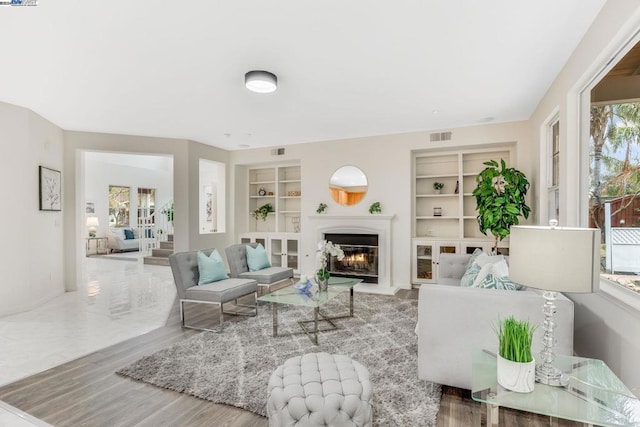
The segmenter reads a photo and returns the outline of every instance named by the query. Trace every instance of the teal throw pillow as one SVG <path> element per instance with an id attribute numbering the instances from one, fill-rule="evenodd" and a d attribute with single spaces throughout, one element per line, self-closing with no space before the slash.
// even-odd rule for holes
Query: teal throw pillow
<path id="1" fill-rule="evenodd" d="M 483 253 L 482 249 L 478 248 L 477 247 L 471 255 L 470 259 L 469 259 L 467 264 L 466 267 L 467 270 L 473 265 L 476 259 L 479 255 Z"/>
<path id="2" fill-rule="evenodd" d="M 513 282 L 507 277 L 496 277 L 490 273 L 483 279 L 477 287 L 489 289 L 512 290 L 516 291 L 521 289 L 522 286 Z"/>
<path id="3" fill-rule="evenodd" d="M 129 229 L 124 229 L 125 239 L 126 240 L 130 240 L 135 238 L 134 235 L 133 230 Z"/>
<path id="4" fill-rule="evenodd" d="M 199 275 L 198 285 L 202 285 L 222 280 L 228 278 L 228 277 L 224 263 L 220 255 L 216 249 L 214 249 L 208 258 L 202 251 L 198 251 L 197 256 Z"/>
<path id="5" fill-rule="evenodd" d="M 246 246 L 247 263 L 248 267 L 251 272 L 260 270 L 271 266 L 269 262 L 267 254 L 265 249 L 259 242 L 256 248 L 254 248 L 249 245 Z"/>
<path id="6" fill-rule="evenodd" d="M 480 265 L 472 264 L 465 272 L 461 279 L 460 284 L 461 287 L 471 287 L 476 279 L 477 276 L 481 269 Z"/>

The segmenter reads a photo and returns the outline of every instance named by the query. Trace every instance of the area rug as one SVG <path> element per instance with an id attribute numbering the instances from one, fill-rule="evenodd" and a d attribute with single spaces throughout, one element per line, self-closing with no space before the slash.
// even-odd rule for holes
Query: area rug
<path id="1" fill-rule="evenodd" d="M 259 316 L 226 320 L 223 334 L 204 332 L 141 359 L 116 373 L 155 385 L 215 402 L 235 406 L 266 417 L 267 385 L 271 373 L 288 358 L 306 353 L 323 352 L 348 355 L 369 369 L 374 390 L 374 424 L 378 426 L 424 426 L 435 425 L 441 397 L 441 385 L 417 379 L 417 337 L 414 332 L 417 316 L 417 301 L 387 296 L 355 294 L 355 316 L 336 321 L 340 329 L 320 334 L 318 347 L 314 345 L 304 333 L 272 338 L 272 313 L 269 305 L 260 305 Z M 279 333 L 300 332 L 297 320 L 310 318 L 313 309 L 291 306 L 279 306 Z M 323 306 L 323 311 L 331 314 L 348 313 L 348 292 Z"/>

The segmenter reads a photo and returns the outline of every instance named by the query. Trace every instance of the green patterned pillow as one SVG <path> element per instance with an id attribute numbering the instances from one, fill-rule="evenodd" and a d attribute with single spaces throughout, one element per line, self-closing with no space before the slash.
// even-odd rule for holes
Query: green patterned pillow
<path id="1" fill-rule="evenodd" d="M 472 264 L 465 272 L 461 279 L 460 284 L 461 287 L 471 287 L 473 284 L 481 268 L 480 265 Z"/>
<path id="2" fill-rule="evenodd" d="M 507 290 L 521 290 L 522 286 L 513 282 L 507 277 L 495 277 L 493 274 L 489 273 L 480 283 L 477 287 L 479 288 Z"/>
<path id="3" fill-rule="evenodd" d="M 474 263 L 476 259 L 479 255 L 483 253 L 482 249 L 478 248 L 476 248 L 472 254 L 466 266 L 466 270 L 468 270 Z"/>

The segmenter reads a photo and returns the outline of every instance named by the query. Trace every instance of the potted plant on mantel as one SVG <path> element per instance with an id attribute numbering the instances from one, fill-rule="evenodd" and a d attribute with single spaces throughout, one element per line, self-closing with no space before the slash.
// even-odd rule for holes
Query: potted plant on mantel
<path id="1" fill-rule="evenodd" d="M 532 355 L 531 350 L 531 346 L 533 337 L 536 327 L 531 325 L 528 321 L 518 320 L 511 316 L 499 322 L 497 331 L 499 340 L 499 350 L 497 358 L 497 380 L 500 385 L 505 388 L 512 391 L 524 393 L 533 391 L 535 379 L 535 360 Z"/>
<path id="2" fill-rule="evenodd" d="M 486 235 L 489 230 L 495 239 L 494 252 L 497 251 L 498 243 L 510 234 L 510 226 L 519 224 L 518 216 L 522 215 L 525 219 L 529 217 L 530 209 L 525 202 L 525 197 L 530 185 L 524 174 L 516 169 L 506 167 L 505 161 L 501 159 L 500 164 L 494 160 L 484 163 L 487 167 L 477 176 L 477 185 L 472 194 L 476 197 L 478 215 L 477 215 L 480 231 Z"/>

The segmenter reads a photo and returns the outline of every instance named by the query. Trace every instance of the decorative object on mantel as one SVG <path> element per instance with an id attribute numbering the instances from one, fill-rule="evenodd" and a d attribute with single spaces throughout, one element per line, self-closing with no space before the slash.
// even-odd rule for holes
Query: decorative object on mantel
<path id="1" fill-rule="evenodd" d="M 257 221 L 257 219 L 261 219 L 266 222 L 267 217 L 270 212 L 274 212 L 274 208 L 273 207 L 270 203 L 266 203 L 258 208 L 254 211 L 253 210 L 252 215 Z"/>
<path id="2" fill-rule="evenodd" d="M 477 185 L 472 194 L 476 197 L 478 215 L 477 216 L 480 231 L 486 235 L 489 230 L 494 237 L 495 241 L 493 250 L 497 252 L 498 243 L 510 234 L 510 227 L 519 223 L 518 217 L 522 215 L 525 219 L 529 217 L 530 210 L 525 201 L 525 197 L 530 185 L 524 174 L 514 168 L 507 168 L 505 161 L 501 158 L 500 165 L 494 160 L 483 163 L 487 166 L 477 177 Z"/>
<path id="3" fill-rule="evenodd" d="M 369 208 L 369 213 L 372 214 L 378 214 L 382 213 L 381 205 L 380 202 L 374 202 Z"/>
<path id="4" fill-rule="evenodd" d="M 258 196 L 265 196 L 267 193 L 264 187 L 260 187 L 258 191 Z"/>
<path id="5" fill-rule="evenodd" d="M 439 182 L 435 181 L 433 185 L 435 194 L 440 194 L 442 189 L 443 189 L 444 185 L 444 183 Z"/>
<path id="6" fill-rule="evenodd" d="M 512 315 L 501 321 L 499 319 L 497 330 L 499 342 L 499 349 L 497 357 L 497 381 L 503 387 L 509 390 L 522 393 L 532 392 L 534 388 L 535 370 L 535 360 L 532 355 L 531 348 L 533 336 L 536 326 L 531 325 L 527 320 L 516 320 Z"/>
<path id="7" fill-rule="evenodd" d="M 317 210 L 316 208 L 316 213 L 320 214 L 325 213 L 326 213 L 327 206 L 328 205 L 324 203 L 320 203 L 318 206 Z"/>
<path id="8" fill-rule="evenodd" d="M 39 166 L 39 210 L 44 211 L 61 211 L 61 172 L 43 166 Z"/>
<path id="9" fill-rule="evenodd" d="M 330 277 L 329 271 L 327 268 L 330 256 L 335 256 L 339 262 L 344 259 L 344 253 L 339 244 L 333 244 L 331 241 L 323 240 L 318 243 L 317 252 L 317 256 L 320 267 L 317 271 L 315 277 L 317 283 L 320 291 L 326 291 L 328 287 L 328 281 Z"/>

